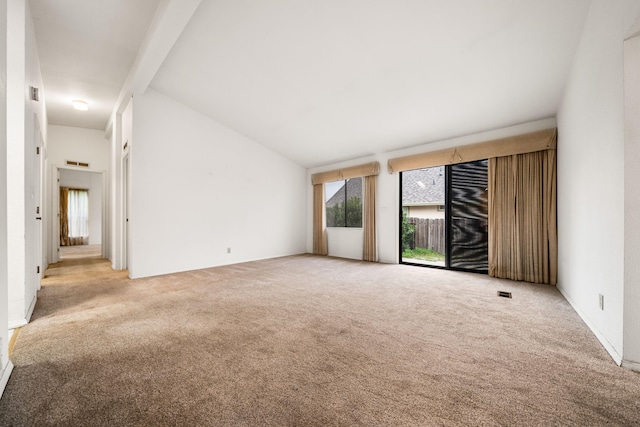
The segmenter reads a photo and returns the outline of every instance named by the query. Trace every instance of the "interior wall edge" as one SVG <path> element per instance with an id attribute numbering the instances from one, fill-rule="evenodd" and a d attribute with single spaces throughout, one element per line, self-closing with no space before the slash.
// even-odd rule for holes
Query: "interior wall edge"
<path id="1" fill-rule="evenodd" d="M 2 375 L 0 375 L 0 398 L 1 398 L 9 379 L 14 367 L 13 363 L 9 360 L 7 364 L 2 372 Z"/>
<path id="2" fill-rule="evenodd" d="M 624 362 L 622 357 L 615 348 L 599 330 L 593 322 L 586 315 L 581 309 L 571 298 L 565 291 L 559 283 L 556 286 L 556 287 L 578 315 L 579 315 L 582 320 L 592 332 L 613 360 L 619 367 Z"/>

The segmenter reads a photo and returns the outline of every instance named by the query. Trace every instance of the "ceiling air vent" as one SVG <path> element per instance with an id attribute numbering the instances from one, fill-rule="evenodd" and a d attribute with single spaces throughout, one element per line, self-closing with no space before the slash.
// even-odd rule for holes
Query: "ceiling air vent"
<path id="1" fill-rule="evenodd" d="M 73 161 L 67 160 L 66 163 L 67 165 L 85 167 L 89 168 L 89 163 L 83 162 Z"/>

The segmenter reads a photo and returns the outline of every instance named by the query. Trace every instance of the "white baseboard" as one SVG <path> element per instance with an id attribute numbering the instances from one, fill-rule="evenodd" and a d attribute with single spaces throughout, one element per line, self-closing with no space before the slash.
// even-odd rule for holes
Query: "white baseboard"
<path id="1" fill-rule="evenodd" d="M 640 372 L 640 363 L 638 362 L 623 360 L 622 363 L 622 367 L 635 371 Z"/>
<path id="2" fill-rule="evenodd" d="M 563 290 L 560 286 L 556 286 L 557 288 L 592 332 L 614 361 L 618 366 L 621 366 L 623 361 L 622 357 L 616 350 L 608 341 L 605 337 L 586 316 L 582 311 L 574 302 Z"/>
<path id="3" fill-rule="evenodd" d="M 10 376 L 14 367 L 14 366 L 11 361 L 8 361 L 7 365 L 2 372 L 2 374 L 0 377 L 0 398 L 1 398 L 4 391 L 8 382 Z"/>
<path id="4" fill-rule="evenodd" d="M 26 323 L 29 323 L 36 305 L 37 299 L 37 295 L 36 295 L 31 302 L 31 303 L 28 310 L 27 311 L 25 318 Z"/>
<path id="5" fill-rule="evenodd" d="M 24 319 L 10 320 L 8 324 L 8 329 L 10 330 L 19 328 L 28 324 L 29 323 L 36 305 L 37 297 L 34 297 L 32 301 L 26 314 Z"/>
<path id="6" fill-rule="evenodd" d="M 17 320 L 14 320 L 9 322 L 8 325 L 8 329 L 11 330 L 19 328 L 26 325 L 28 323 L 26 319 L 21 319 Z"/>

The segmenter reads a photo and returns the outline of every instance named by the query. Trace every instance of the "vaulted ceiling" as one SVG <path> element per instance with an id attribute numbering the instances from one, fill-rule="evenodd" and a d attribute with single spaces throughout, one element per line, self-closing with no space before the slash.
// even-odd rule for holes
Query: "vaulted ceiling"
<path id="1" fill-rule="evenodd" d="M 591 2 L 582 0 L 345 0 L 304 1 L 294 0 L 202 0 L 150 81 L 151 87 L 309 168 L 314 166 L 555 116 L 577 46 Z M 50 123 L 103 128 L 114 105 L 98 110 L 90 122 L 73 121 L 72 114 L 59 108 L 59 94 L 76 85 L 89 97 L 111 92 L 101 103 L 115 98 L 139 47 L 159 2 L 154 0 L 60 1 L 31 0 L 46 92 Z M 67 33 L 78 25 L 80 37 Z M 65 69 L 65 62 L 78 65 Z"/>

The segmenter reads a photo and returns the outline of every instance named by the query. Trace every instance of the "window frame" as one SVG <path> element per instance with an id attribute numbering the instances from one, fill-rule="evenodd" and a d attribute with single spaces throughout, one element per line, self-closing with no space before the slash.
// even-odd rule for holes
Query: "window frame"
<path id="1" fill-rule="evenodd" d="M 363 191 L 364 181 L 363 177 L 353 177 L 353 178 L 331 181 L 324 183 L 326 190 L 326 185 L 330 183 L 343 182 L 342 187 L 337 190 L 328 200 L 325 195 L 325 217 L 328 219 L 328 209 L 331 209 L 326 204 L 327 202 L 337 194 L 344 189 L 344 225 L 329 225 L 328 221 L 326 223 L 326 228 L 336 228 L 363 229 L 363 219 L 364 205 L 363 201 L 364 197 Z M 347 209 L 348 205 L 349 196 L 347 183 L 352 180 L 360 180 L 360 195 L 358 198 L 360 202 L 360 206 L 359 225 L 349 225 L 349 210 Z"/>

